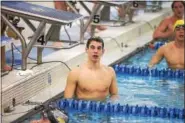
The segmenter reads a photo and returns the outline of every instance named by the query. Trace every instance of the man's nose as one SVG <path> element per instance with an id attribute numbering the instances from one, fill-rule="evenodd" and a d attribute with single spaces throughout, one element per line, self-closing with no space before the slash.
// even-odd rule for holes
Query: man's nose
<path id="1" fill-rule="evenodd" d="M 183 8 L 179 7 L 178 6 L 178 10 L 177 8 L 178 12 L 181 12 Z"/>
<path id="2" fill-rule="evenodd" d="M 98 52 L 98 49 L 96 48 L 95 47 L 94 52 Z"/>

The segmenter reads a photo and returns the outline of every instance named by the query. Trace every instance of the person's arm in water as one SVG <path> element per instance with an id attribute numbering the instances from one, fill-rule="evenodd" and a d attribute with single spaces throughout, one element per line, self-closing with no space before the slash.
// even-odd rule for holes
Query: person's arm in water
<path id="1" fill-rule="evenodd" d="M 173 36 L 173 28 L 172 24 L 170 24 L 169 20 L 165 19 L 166 20 L 163 20 L 155 30 L 153 34 L 153 38 L 154 40 L 160 38 L 168 38 Z"/>
<path id="2" fill-rule="evenodd" d="M 72 70 L 69 74 L 67 78 L 67 81 L 64 93 L 64 98 L 73 98 L 73 97 L 75 94 L 75 90 L 77 85 L 78 71 L 79 70 L 76 69 Z"/>
<path id="3" fill-rule="evenodd" d="M 114 72 L 113 68 L 110 68 L 113 76 L 111 84 L 109 89 L 110 97 L 113 101 L 114 100 L 118 99 L 118 89 L 117 84 L 115 70 Z"/>
<path id="4" fill-rule="evenodd" d="M 155 55 L 152 57 L 151 61 L 150 61 L 148 66 L 151 67 L 152 67 L 156 64 L 157 64 L 161 61 L 164 56 L 164 50 L 165 46 L 161 46 L 157 51 Z"/>

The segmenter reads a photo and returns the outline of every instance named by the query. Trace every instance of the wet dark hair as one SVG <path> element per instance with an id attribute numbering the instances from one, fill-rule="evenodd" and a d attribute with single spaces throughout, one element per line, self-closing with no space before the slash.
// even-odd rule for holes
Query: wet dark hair
<path id="1" fill-rule="evenodd" d="M 183 1 L 173 1 L 171 5 L 172 10 L 173 9 L 176 2 L 181 2 L 185 8 L 185 2 Z"/>
<path id="2" fill-rule="evenodd" d="M 89 46 L 92 41 L 96 41 L 97 42 L 102 43 L 102 49 L 104 49 L 104 42 L 102 38 L 100 37 L 92 37 L 88 39 L 86 46 L 86 48 L 89 48 Z"/>

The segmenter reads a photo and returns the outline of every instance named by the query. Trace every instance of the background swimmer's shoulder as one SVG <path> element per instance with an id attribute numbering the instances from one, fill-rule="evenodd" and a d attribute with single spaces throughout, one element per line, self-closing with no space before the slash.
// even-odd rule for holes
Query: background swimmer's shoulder
<path id="1" fill-rule="evenodd" d="M 170 41 L 172 42 L 169 42 L 162 46 L 160 47 L 163 48 L 165 50 L 171 50 L 173 47 L 174 41 Z"/>

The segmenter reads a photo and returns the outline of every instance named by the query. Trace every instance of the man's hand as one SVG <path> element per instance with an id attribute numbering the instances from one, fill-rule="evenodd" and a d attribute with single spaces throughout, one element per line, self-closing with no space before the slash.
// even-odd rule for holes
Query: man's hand
<path id="1" fill-rule="evenodd" d="M 153 64 L 149 64 L 148 66 L 150 69 L 154 67 L 154 65 Z"/>
<path id="2" fill-rule="evenodd" d="M 111 95 L 110 100 L 113 101 L 113 102 L 118 100 L 119 98 L 119 96 L 117 95 Z"/>

